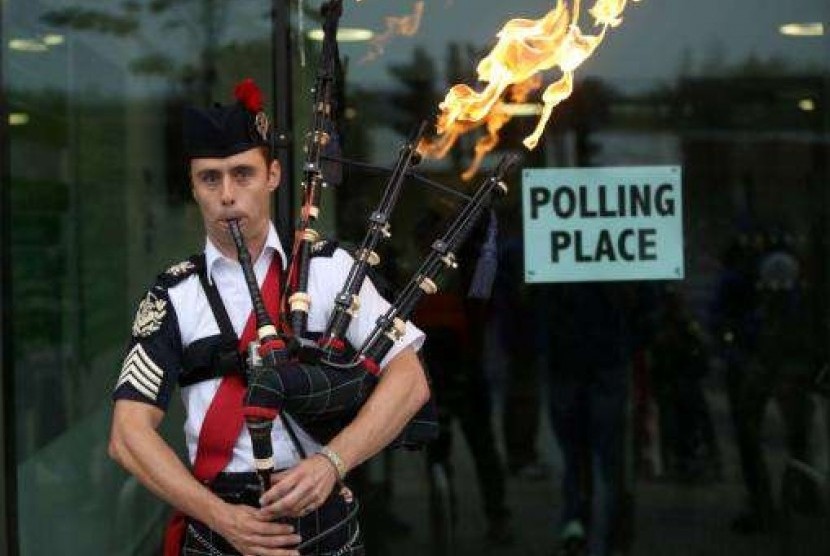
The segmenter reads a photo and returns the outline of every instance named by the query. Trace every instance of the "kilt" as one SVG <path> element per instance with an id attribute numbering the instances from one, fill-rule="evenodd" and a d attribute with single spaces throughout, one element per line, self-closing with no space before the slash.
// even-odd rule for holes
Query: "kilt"
<path id="1" fill-rule="evenodd" d="M 323 505 L 316 510 L 301 518 L 278 518 L 278 522 L 291 524 L 302 539 L 299 549 L 304 556 L 364 556 L 364 550 L 362 538 L 357 518 L 358 506 L 357 500 L 348 501 L 338 492 L 333 492 Z M 186 526 L 181 556 L 239 556 L 239 552 L 217 533 L 208 528 L 204 523 L 188 518 Z M 211 490 L 226 502 L 257 507 L 260 494 L 258 476 L 254 473 L 220 473 L 210 486 Z"/>

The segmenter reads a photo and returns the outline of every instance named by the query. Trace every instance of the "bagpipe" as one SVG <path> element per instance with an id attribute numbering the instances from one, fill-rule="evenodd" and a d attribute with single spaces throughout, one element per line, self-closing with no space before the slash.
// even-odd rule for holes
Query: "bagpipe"
<path id="1" fill-rule="evenodd" d="M 228 222 L 252 302 L 259 338 L 248 347 L 247 390 L 243 404 L 243 412 L 252 441 L 255 466 L 263 488 L 267 488 L 274 468 L 271 434 L 274 419 L 286 413 L 318 442 L 326 443 L 353 419 L 373 391 L 383 372 L 380 364 L 393 346 L 406 332 L 406 323 L 422 297 L 438 291 L 437 279 L 441 271 L 458 267 L 456 254 L 496 197 L 506 194 L 505 176 L 516 164 L 518 156 L 506 156 L 457 213 L 440 237 L 432 243 L 428 255 L 385 313 L 378 318 L 374 329 L 357 349 L 347 344 L 344 338 L 352 319 L 360 310 L 360 292 L 370 268 L 381 262 L 376 250 L 380 242 L 390 237 L 390 219 L 406 177 L 420 160 L 417 148 L 426 128 L 424 122 L 402 148 L 377 207 L 369 216 L 367 233 L 354 256 L 353 264 L 336 298 L 325 330 L 315 338 L 307 331 L 308 313 L 312 302 L 308 290 L 309 270 L 313 247 L 321 238 L 313 226 L 320 212 L 320 193 L 325 181 L 322 172 L 323 150 L 330 138 L 333 59 L 336 55 L 335 37 L 340 0 L 324 3 L 324 33 L 323 56 L 314 89 L 312 128 L 307 137 L 302 181 L 303 199 L 289 264 L 279 324 L 272 322 L 266 310 L 254 273 L 251 257 L 237 222 Z M 431 398 L 408 424 L 394 444 L 418 448 L 437 436 L 437 411 Z M 287 428 L 303 454 L 288 422 Z"/>

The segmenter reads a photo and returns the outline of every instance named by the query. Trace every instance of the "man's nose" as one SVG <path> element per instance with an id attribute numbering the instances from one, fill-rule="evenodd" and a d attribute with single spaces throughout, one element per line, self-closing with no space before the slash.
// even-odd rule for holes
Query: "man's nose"
<path id="1" fill-rule="evenodd" d="M 233 181 L 228 175 L 223 177 L 221 189 L 221 201 L 223 205 L 233 205 L 235 202 L 235 195 Z"/>

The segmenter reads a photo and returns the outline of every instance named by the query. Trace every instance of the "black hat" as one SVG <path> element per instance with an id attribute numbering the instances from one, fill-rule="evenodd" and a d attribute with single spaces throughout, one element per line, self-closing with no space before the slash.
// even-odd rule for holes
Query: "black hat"
<path id="1" fill-rule="evenodd" d="M 263 110 L 262 93 L 252 79 L 248 78 L 236 85 L 234 92 L 237 102 L 230 105 L 216 104 L 212 107 L 205 109 L 189 106 L 185 108 L 183 116 L 183 135 L 186 159 L 207 157 L 212 158 L 224 158 L 257 147 L 270 145 L 268 118 Z"/>

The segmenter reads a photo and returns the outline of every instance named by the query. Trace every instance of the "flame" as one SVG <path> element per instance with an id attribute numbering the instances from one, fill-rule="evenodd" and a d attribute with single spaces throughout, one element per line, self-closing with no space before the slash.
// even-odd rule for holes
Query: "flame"
<path id="1" fill-rule="evenodd" d="M 557 0 L 556 6 L 539 20 L 510 19 L 497 34 L 498 40 L 494 48 L 477 66 L 478 79 L 487 85 L 479 92 L 464 84 L 453 85 L 439 106 L 440 112 L 437 124 L 437 137 L 422 141 L 418 148 L 422 155 L 440 159 L 451 149 L 460 136 L 484 125 L 488 133 L 476 142 L 474 160 L 461 177 L 466 180 L 472 178 L 484 158 L 499 142 L 499 130 L 512 118 L 504 109 L 504 99 L 509 98 L 514 102 L 522 102 L 542 84 L 542 72 L 558 67 L 562 76 L 546 87 L 542 94 L 543 109 L 534 131 L 522 142 L 529 151 L 536 147 L 555 107 L 571 95 L 575 70 L 593 53 L 603 40 L 609 27 L 617 27 L 628 0 L 597 0 L 588 12 L 594 19 L 595 34 L 583 33 L 578 24 L 580 9 L 578 0 L 571 9 L 561 0 Z"/>
<path id="2" fill-rule="evenodd" d="M 386 30 L 382 33 L 375 36 L 370 42 L 370 49 L 360 62 L 363 63 L 369 62 L 378 58 L 384 51 L 387 44 L 396 36 L 412 36 L 416 34 L 419 28 L 424 9 L 425 1 L 419 0 L 413 5 L 413 11 L 410 15 L 394 16 L 385 17 Z"/>

